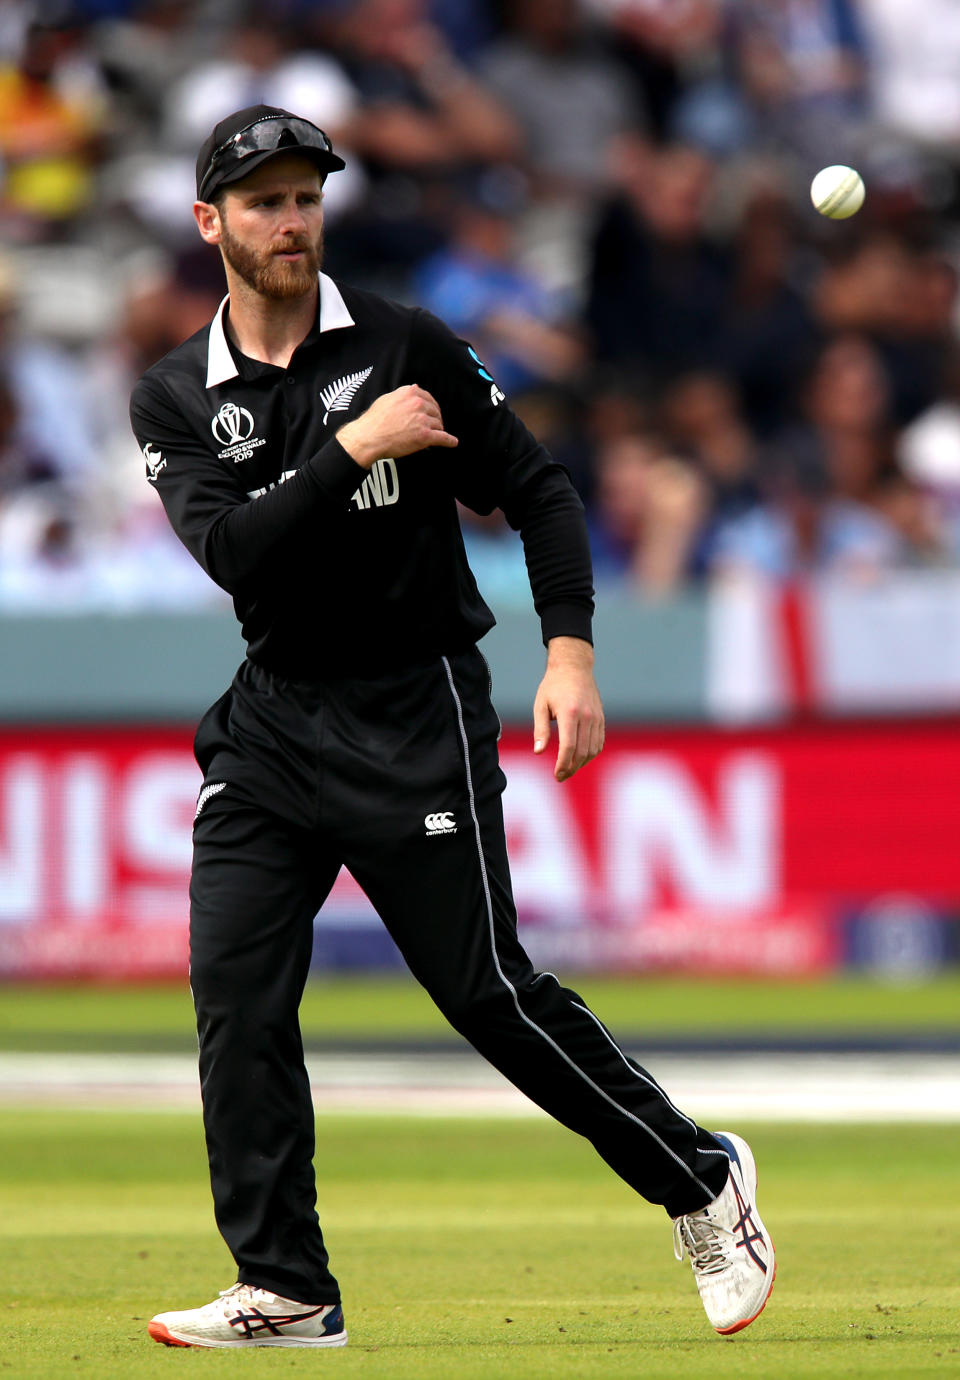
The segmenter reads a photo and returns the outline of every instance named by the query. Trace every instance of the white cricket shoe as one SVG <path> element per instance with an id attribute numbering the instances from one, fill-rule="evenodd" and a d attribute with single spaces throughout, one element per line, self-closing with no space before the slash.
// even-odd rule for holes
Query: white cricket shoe
<path id="1" fill-rule="evenodd" d="M 773 1286 L 776 1270 L 774 1246 L 755 1208 L 757 1173 L 752 1151 L 743 1139 L 730 1133 L 714 1133 L 730 1157 L 730 1176 L 720 1195 L 703 1210 L 674 1219 L 674 1247 L 677 1260 L 689 1255 L 697 1287 L 710 1323 L 718 1333 L 728 1335 L 740 1331 L 756 1319 L 765 1306 Z"/>
<path id="2" fill-rule="evenodd" d="M 157 1314 L 148 1325 L 149 1334 L 155 1340 L 170 1346 L 217 1348 L 262 1347 L 337 1347 L 346 1345 L 347 1339 L 341 1304 L 310 1305 L 284 1298 L 263 1289 L 241 1283 L 219 1293 L 217 1300 L 197 1309 Z"/>

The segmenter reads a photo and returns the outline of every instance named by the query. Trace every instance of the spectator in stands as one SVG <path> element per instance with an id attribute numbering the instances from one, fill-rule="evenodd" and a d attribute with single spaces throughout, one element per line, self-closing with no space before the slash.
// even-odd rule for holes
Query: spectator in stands
<path id="1" fill-rule="evenodd" d="M 338 25 L 339 48 L 362 101 L 349 130 L 353 147 L 379 172 L 428 173 L 511 160 L 519 148 L 516 124 L 483 82 L 454 55 L 440 28 L 430 22 L 426 0 L 359 0 L 342 11 Z"/>
<path id="2" fill-rule="evenodd" d="M 881 356 L 868 339 L 848 334 L 827 342 L 816 361 L 805 392 L 805 419 L 799 426 L 781 437 L 781 444 L 788 445 L 803 462 L 824 473 L 834 492 L 853 501 L 870 501 L 874 483 L 893 468 L 890 381 Z"/>
<path id="3" fill-rule="evenodd" d="M 958 552 L 958 532 L 945 505 L 940 502 L 937 495 L 897 469 L 891 471 L 876 484 L 873 497 L 874 507 L 896 531 L 899 541 L 896 565 L 906 568 L 942 568 L 956 563 Z"/>
<path id="4" fill-rule="evenodd" d="M 882 486 L 896 473 L 889 422 L 890 389 L 881 358 L 867 339 L 845 335 L 829 342 L 818 356 L 805 391 L 803 420 L 782 431 L 771 446 L 762 479 L 768 502 L 718 527 L 709 564 L 714 571 L 749 569 L 777 579 L 789 579 L 810 571 L 837 570 L 868 576 L 896 566 L 901 556 L 899 532 L 877 500 Z"/>
<path id="5" fill-rule="evenodd" d="M 489 84 L 519 124 L 522 135 L 521 164 L 530 181 L 531 199 L 522 224 L 522 255 L 553 288 L 581 296 L 588 271 L 588 249 L 596 198 L 610 185 L 618 156 L 629 156 L 645 137 L 648 120 L 626 70 L 613 53 L 604 31 L 588 23 L 581 0 L 520 0 L 506 9 L 507 34 L 492 44 L 481 69 Z"/>
<path id="6" fill-rule="evenodd" d="M 21 304 L 22 283 L 18 279 L 15 259 L 0 257 L 0 371 L 15 403 L 19 441 L 30 454 L 43 456 L 63 484 L 75 492 L 81 491 L 91 472 L 94 459 L 90 403 L 85 390 L 82 371 L 73 355 L 56 342 L 34 338 L 23 326 Z"/>
<path id="7" fill-rule="evenodd" d="M 761 438 L 780 427 L 792 407 L 797 379 L 804 374 L 823 340 L 823 331 L 812 312 L 804 279 L 804 247 L 797 230 L 794 213 L 780 181 L 769 168 L 763 168 L 742 183 L 743 207 L 735 223 L 732 239 L 732 260 L 725 287 L 720 330 L 722 343 L 718 353 L 723 369 L 737 380 L 746 420 Z"/>
<path id="8" fill-rule="evenodd" d="M 469 170 L 512 160 L 519 146 L 515 122 L 478 76 L 456 57 L 440 28 L 430 22 L 427 0 L 360 0 L 340 8 L 331 26 L 337 50 L 358 93 L 358 105 L 344 133 L 347 145 L 361 155 L 372 185 L 366 203 L 351 220 L 350 235 L 338 237 L 332 251 L 334 272 L 391 295 L 404 297 L 409 289 L 409 276 L 416 263 L 441 247 L 444 238 L 440 223 L 448 202 L 448 183 Z"/>
<path id="9" fill-rule="evenodd" d="M 90 480 L 96 510 L 109 527 L 122 520 L 131 506 L 140 506 L 144 496 L 141 455 L 129 427 L 129 395 L 139 375 L 211 317 L 209 296 L 201 309 L 208 313 L 202 319 L 184 310 L 184 298 L 174 262 L 160 255 L 147 253 L 126 266 L 114 331 L 86 353 L 85 390 L 92 404 L 91 411 L 95 437 L 96 466 Z M 153 490 L 148 488 L 147 495 L 154 499 Z"/>
<path id="10" fill-rule="evenodd" d="M 617 51 L 642 94 L 644 106 L 649 113 L 651 129 L 659 142 L 682 133 L 683 140 L 715 153 L 726 152 L 744 141 L 743 121 L 728 90 L 719 87 L 716 77 L 721 65 L 721 48 L 726 7 L 724 0 L 586 0 L 588 10 L 610 23 Z M 697 111 L 693 120 L 685 112 L 687 106 Z"/>
<path id="11" fill-rule="evenodd" d="M 708 561 L 713 537 L 721 525 L 747 512 L 761 501 L 762 494 L 759 480 L 760 457 L 756 441 L 744 418 L 734 384 L 720 372 L 701 372 L 680 376 L 668 386 L 663 398 L 662 413 L 665 432 L 676 451 L 694 464 L 703 480 L 706 491 L 705 511 L 698 536 L 693 565 L 699 572 Z"/>
<path id="12" fill-rule="evenodd" d="M 50 485 L 58 479 L 57 468 L 51 458 L 40 450 L 24 436 L 16 393 L 10 379 L 0 372 L 0 507 L 22 491 L 38 485 Z"/>
<path id="13" fill-rule="evenodd" d="M 633 361 L 667 376 L 679 371 L 721 363 L 723 314 L 730 273 L 730 254 L 707 234 L 706 217 L 714 170 L 705 156 L 689 148 L 666 147 L 623 165 L 622 192 L 604 208 L 593 243 L 587 318 L 594 333 L 597 354 L 602 360 Z"/>
<path id="14" fill-rule="evenodd" d="M 930 248 L 916 248 L 899 235 L 881 228 L 837 250 L 828 260 L 811 297 L 818 320 L 831 332 L 857 332 L 869 337 L 882 356 L 891 387 L 891 414 L 896 423 L 905 425 L 934 401 L 954 339 L 957 298 L 957 270 L 940 251 Z"/>
<path id="15" fill-rule="evenodd" d="M 859 0 L 858 6 L 870 56 L 869 81 L 874 117 L 882 135 L 894 134 L 923 150 L 939 150 L 955 166 L 960 135 L 960 86 L 957 76 L 960 65 L 960 11 L 953 0 L 925 0 L 921 8 L 912 0 Z"/>
<path id="16" fill-rule="evenodd" d="M 708 573 L 715 576 L 750 575 L 786 582 L 814 573 L 833 572 L 868 579 L 896 566 L 899 553 L 898 535 L 892 524 L 867 504 L 833 497 L 826 476 L 785 457 L 767 480 L 767 502 L 720 526 L 712 546 Z"/>
<path id="17" fill-rule="evenodd" d="M 0 192 L 0 221 L 8 241 L 34 241 L 62 236 L 88 206 L 92 196 L 94 175 L 107 116 L 106 92 L 99 72 L 84 46 L 84 31 L 77 26 L 34 23 L 27 29 L 19 59 L 8 58 L 0 64 L 0 158 L 4 167 Z"/>
<path id="18" fill-rule="evenodd" d="M 881 355 L 867 337 L 847 334 L 828 341 L 816 359 L 802 393 L 802 416 L 779 432 L 772 443 L 769 464 L 774 472 L 781 467 L 810 476 L 811 486 L 822 484 L 827 492 L 849 503 L 871 507 L 878 483 L 896 471 L 890 381 Z"/>
<path id="19" fill-rule="evenodd" d="M 90 42 L 111 91 L 114 121 L 122 148 L 129 153 L 131 146 L 148 147 L 155 138 L 165 101 L 177 82 L 197 64 L 197 50 L 205 51 L 203 10 L 185 0 L 121 0 L 90 32 Z"/>
<path id="20" fill-rule="evenodd" d="M 621 137 L 644 130 L 647 120 L 623 68 L 611 55 L 598 32 L 587 25 L 579 0 L 519 0 L 508 8 L 508 34 L 492 45 L 481 68 L 487 81 L 516 119 L 523 133 L 523 163 L 532 180 L 534 195 L 541 200 L 595 194 L 607 184 L 607 155 Z"/>
<path id="21" fill-rule="evenodd" d="M 585 424 L 588 437 L 595 450 L 626 435 L 642 434 L 651 429 L 657 392 L 642 372 L 629 369 L 619 370 L 605 366 L 594 372 L 588 380 Z"/>
<path id="22" fill-rule="evenodd" d="M 694 467 L 675 455 L 655 433 L 622 436 L 608 443 L 597 455 L 594 504 L 590 515 L 590 535 L 597 583 L 617 579 L 641 595 L 660 596 L 676 590 L 692 573 L 697 540 L 707 512 L 708 488 Z"/>
<path id="23" fill-rule="evenodd" d="M 86 611 L 99 605 L 96 595 L 92 598 L 91 557 L 82 545 L 74 504 L 53 484 L 23 491 L 0 509 L 0 609 L 46 613 L 68 611 Z"/>
<path id="24" fill-rule="evenodd" d="M 450 51 L 461 61 L 473 67 L 490 40 L 494 31 L 493 7 L 488 0 L 431 0 L 428 11 L 430 19 L 440 30 Z"/>
<path id="25" fill-rule="evenodd" d="M 801 181 L 825 163 L 858 163 L 866 115 L 865 63 L 867 53 L 856 0 L 740 0 L 728 8 L 728 32 L 737 87 L 751 119 L 750 136 L 752 145 L 796 160 Z"/>
<path id="26" fill-rule="evenodd" d="M 420 264 L 415 280 L 416 299 L 472 342 L 501 388 L 511 395 L 543 383 L 566 383 L 575 377 L 585 361 L 584 342 L 574 320 L 566 315 L 560 295 L 548 291 L 532 272 L 517 264 L 515 256 L 516 219 L 522 207 L 517 174 L 503 167 L 478 174 L 458 196 L 452 214 L 452 235 L 446 247 Z"/>

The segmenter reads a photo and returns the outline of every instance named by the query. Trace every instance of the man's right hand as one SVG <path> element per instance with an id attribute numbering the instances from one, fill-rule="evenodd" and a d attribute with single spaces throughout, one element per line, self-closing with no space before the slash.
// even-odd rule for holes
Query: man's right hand
<path id="1" fill-rule="evenodd" d="M 368 470 L 378 459 L 402 457 L 432 446 L 456 447 L 459 439 L 444 430 L 439 405 L 429 392 L 415 384 L 404 386 L 381 396 L 358 418 L 340 428 L 336 434 L 339 442 L 357 464 Z"/>

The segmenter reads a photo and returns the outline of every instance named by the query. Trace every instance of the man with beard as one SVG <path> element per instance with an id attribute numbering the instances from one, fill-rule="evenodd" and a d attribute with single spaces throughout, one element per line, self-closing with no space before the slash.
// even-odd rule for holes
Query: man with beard
<path id="1" fill-rule="evenodd" d="M 578 996 L 532 966 L 518 939 L 504 839 L 497 719 L 478 642 L 494 623 L 465 561 L 456 501 L 485 515 L 498 506 L 521 535 L 548 659 L 534 705 L 534 752 L 544 753 L 557 723 L 556 781 L 564 782 L 603 746 L 603 714 L 592 671 L 592 578 L 583 510 L 567 474 L 519 422 L 476 353 L 431 315 L 337 283 L 321 271 L 323 179 L 343 165 L 320 129 L 286 111 L 258 105 L 221 120 L 199 153 L 195 212 L 201 236 L 222 253 L 229 293 L 212 322 L 143 375 L 132 398 L 132 424 L 173 527 L 203 568 L 233 596 L 248 652 L 229 689 L 202 718 L 194 746 L 204 777 L 196 808 L 191 896 L 191 983 L 197 1014 L 204 1121 L 217 1223 L 238 1265 L 238 1281 L 209 1305 L 154 1317 L 149 1333 L 168 1346 L 343 1346 L 343 1312 L 315 1210 L 314 1117 L 297 1015 L 312 951 L 313 920 L 344 865 L 367 893 L 413 972 L 457 1030 L 542 1108 L 588 1139 L 628 1185 L 670 1213 L 712 1325 L 724 1334 L 748 1325 L 766 1303 L 773 1278 L 773 1248 L 752 1204 L 757 1174 L 748 1146 L 735 1135 L 708 1133 L 676 1109 L 650 1075 L 628 1058 Z"/>

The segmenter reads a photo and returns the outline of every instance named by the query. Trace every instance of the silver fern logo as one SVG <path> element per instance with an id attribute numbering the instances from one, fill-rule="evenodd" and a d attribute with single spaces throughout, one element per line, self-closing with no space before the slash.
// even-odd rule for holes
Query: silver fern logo
<path id="1" fill-rule="evenodd" d="M 323 419 L 324 424 L 327 424 L 330 413 L 346 411 L 357 392 L 372 372 L 372 365 L 365 369 L 340 378 L 319 392 L 326 409 Z"/>
<path id="2" fill-rule="evenodd" d="M 227 784 L 226 782 L 209 784 L 201 790 L 197 803 L 194 821 L 199 817 L 208 799 L 225 789 Z"/>

